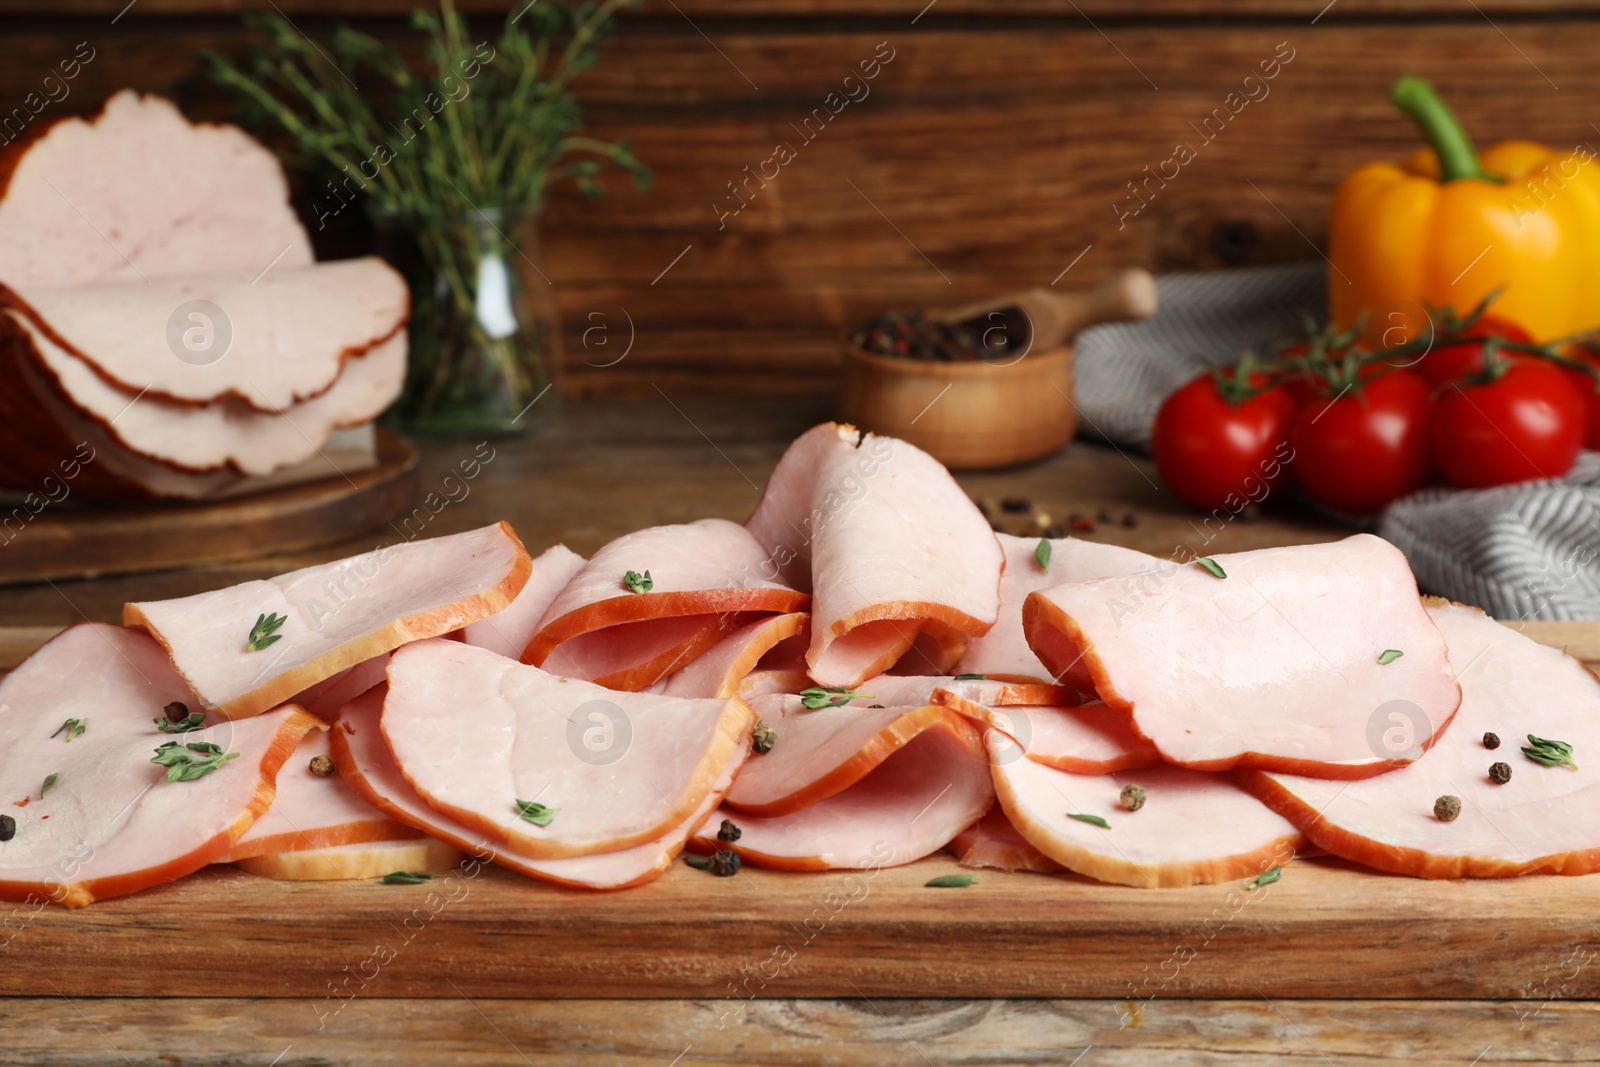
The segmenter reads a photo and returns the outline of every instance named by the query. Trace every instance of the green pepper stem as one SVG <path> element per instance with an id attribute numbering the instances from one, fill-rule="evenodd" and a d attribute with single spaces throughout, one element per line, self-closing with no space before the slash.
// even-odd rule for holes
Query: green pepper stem
<path id="1" fill-rule="evenodd" d="M 1396 82 L 1391 94 L 1392 101 L 1418 124 L 1438 157 L 1442 182 L 1470 179 L 1499 183 L 1500 179 L 1483 170 L 1472 142 L 1457 117 L 1428 81 L 1408 74 Z"/>

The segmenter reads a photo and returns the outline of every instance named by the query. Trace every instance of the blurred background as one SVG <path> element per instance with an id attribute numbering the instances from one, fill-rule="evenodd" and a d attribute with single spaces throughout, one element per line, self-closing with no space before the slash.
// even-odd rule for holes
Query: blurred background
<path id="1" fill-rule="evenodd" d="M 542 223 L 541 267 L 554 284 L 566 340 L 563 391 L 615 395 L 682 389 L 774 393 L 829 391 L 838 379 L 840 331 L 887 307 L 951 303 L 1033 286 L 1092 282 L 1128 265 L 1174 271 L 1316 258 L 1323 243 L 1330 196 L 1343 175 L 1369 159 L 1404 159 L 1419 143 L 1416 127 L 1388 101 L 1389 86 L 1405 71 L 1429 77 L 1482 145 L 1517 136 L 1565 147 L 1597 133 L 1593 6 L 1562 0 L 1487 3 L 1384 0 L 1201 3 L 1196 0 L 942 0 L 926 5 L 879 0 L 653 0 L 623 13 L 595 68 L 573 82 L 589 134 L 629 140 L 655 177 L 645 193 L 614 169 L 601 176 L 610 195 L 591 203 L 565 182 L 555 187 Z M 123 86 L 169 94 L 192 118 L 232 118 L 233 101 L 203 73 L 200 50 L 244 53 L 243 10 L 278 11 L 319 41 L 345 21 L 420 58 L 421 38 L 408 26 L 412 0 L 0 0 L 0 101 L 19 101 L 83 41 L 95 52 L 56 108 L 81 110 Z M 363 213 L 347 210 L 318 230 L 307 175 L 294 169 L 297 199 L 323 259 L 371 249 Z M 807 142 L 798 128 L 886 42 L 891 61 Z M 775 180 L 750 183 L 742 211 L 735 192 L 783 142 L 796 150 Z M 511 4 L 460 0 L 491 37 Z M 1140 185 L 1183 143 L 1195 150 L 1176 178 Z M 1258 64 L 1277 56 L 1282 70 L 1265 81 Z M 613 361 L 631 322 L 634 342 L 625 359 Z M 1235 115 L 1224 101 L 1231 92 L 1248 101 Z"/>

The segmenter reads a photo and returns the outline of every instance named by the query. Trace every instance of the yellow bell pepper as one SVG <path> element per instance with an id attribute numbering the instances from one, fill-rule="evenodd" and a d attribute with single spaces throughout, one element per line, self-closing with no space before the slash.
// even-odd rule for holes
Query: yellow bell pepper
<path id="1" fill-rule="evenodd" d="M 1479 156 L 1455 115 L 1425 80 L 1404 76 L 1395 85 L 1391 99 L 1417 122 L 1431 144 L 1400 165 L 1370 162 L 1348 175 L 1337 189 L 1329 216 L 1329 312 L 1336 328 L 1350 329 L 1365 317 L 1368 343 L 1391 345 L 1415 335 L 1426 322 L 1421 304 L 1464 312 L 1498 289 L 1491 313 L 1515 321 L 1542 343 L 1600 326 L 1600 163 L 1586 144 L 1564 153 L 1527 141 L 1500 142 Z"/>

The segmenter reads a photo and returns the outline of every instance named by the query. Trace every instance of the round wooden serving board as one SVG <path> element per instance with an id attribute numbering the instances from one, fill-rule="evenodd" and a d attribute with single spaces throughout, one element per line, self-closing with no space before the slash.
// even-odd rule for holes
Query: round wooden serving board
<path id="1" fill-rule="evenodd" d="M 46 507 L 9 541 L 0 542 L 0 585 L 191 567 L 296 551 L 346 539 L 383 524 L 412 506 L 418 491 L 418 453 L 404 438 L 380 429 L 376 433 L 377 466 L 351 474 L 212 503 L 177 503 L 73 509 Z"/>

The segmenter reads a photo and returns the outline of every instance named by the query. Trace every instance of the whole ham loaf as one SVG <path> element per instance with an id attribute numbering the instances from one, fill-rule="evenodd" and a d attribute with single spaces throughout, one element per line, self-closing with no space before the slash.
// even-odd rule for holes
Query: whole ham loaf
<path id="1" fill-rule="evenodd" d="M 169 100 L 126 90 L 109 97 L 96 114 L 41 124 L 33 137 L 13 143 L 0 158 L 0 283 L 13 286 L 62 287 L 208 273 L 250 273 L 311 263 L 313 255 L 309 238 L 289 204 L 287 183 L 277 159 L 237 126 L 188 122 Z"/>

